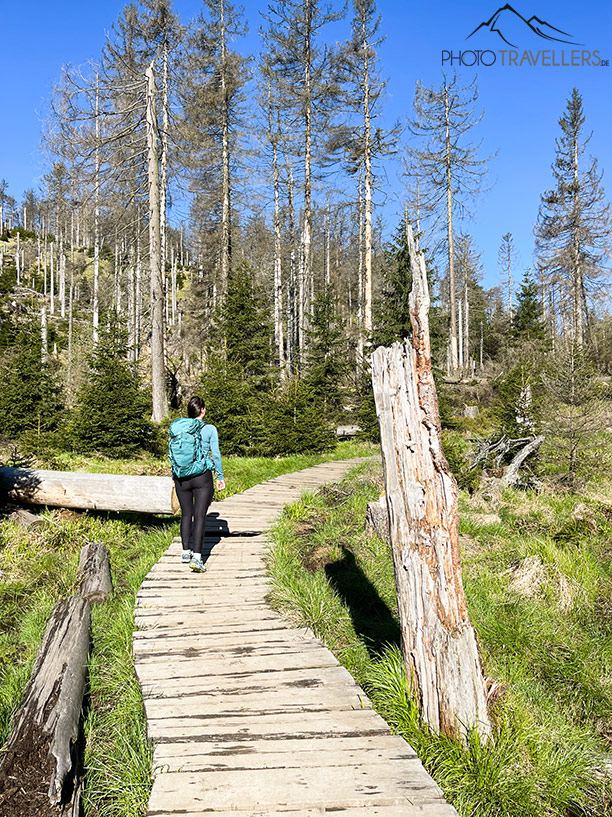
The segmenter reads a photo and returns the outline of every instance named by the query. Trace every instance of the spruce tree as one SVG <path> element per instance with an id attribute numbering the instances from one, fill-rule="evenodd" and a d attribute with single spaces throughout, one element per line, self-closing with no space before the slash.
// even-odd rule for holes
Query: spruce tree
<path id="1" fill-rule="evenodd" d="M 546 336 L 546 329 L 542 317 L 542 310 L 538 293 L 537 286 L 526 269 L 523 279 L 522 285 L 517 297 L 516 305 L 512 315 L 511 330 L 515 342 L 526 341 L 543 341 Z"/>
<path id="2" fill-rule="evenodd" d="M 89 361 L 90 369 L 89 377 L 79 391 L 69 430 L 68 445 L 78 451 L 96 451 L 115 458 L 135 455 L 156 445 L 152 423 L 149 419 L 151 412 L 150 400 L 142 389 L 138 374 L 132 370 L 126 361 L 127 345 L 127 333 L 116 319 L 112 319 L 106 329 L 100 333 L 98 343 Z"/>
<path id="3" fill-rule="evenodd" d="M 574 87 L 565 110 L 559 121 L 561 135 L 556 141 L 556 154 L 552 169 L 555 187 L 542 195 L 538 221 L 535 229 L 537 250 L 547 287 L 560 291 L 558 301 L 566 304 L 564 320 L 577 344 L 582 346 L 587 338 L 592 299 L 595 293 L 609 276 L 610 240 L 612 236 L 612 213 L 606 200 L 596 159 L 585 160 L 584 154 L 590 136 L 584 134 L 585 116 L 580 92 Z"/>
<path id="4" fill-rule="evenodd" d="M 295 378 L 285 386 L 281 393 L 270 399 L 265 416 L 259 448 L 260 454 L 267 456 L 276 456 L 282 454 L 294 454 L 308 452 L 319 452 L 333 448 L 336 443 L 335 435 L 326 422 L 324 406 L 320 396 L 307 382 Z"/>
<path id="5" fill-rule="evenodd" d="M 336 313 L 334 297 L 332 291 L 319 292 L 315 298 L 308 332 L 309 342 L 306 361 L 307 367 L 306 383 L 313 392 L 322 410 L 322 417 L 329 422 L 339 421 L 346 393 L 345 379 L 349 368 L 348 351 L 341 321 Z"/>
<path id="6" fill-rule="evenodd" d="M 412 285 L 412 271 L 406 235 L 406 223 L 403 219 L 386 248 L 381 292 L 375 306 L 372 345 L 376 347 L 381 345 L 389 346 L 394 342 L 412 336 L 409 306 L 409 296 Z"/>
<path id="7" fill-rule="evenodd" d="M 226 295 L 217 317 L 216 348 L 208 355 L 207 368 L 201 379 L 204 400 L 207 406 L 207 417 L 218 429 L 223 453 L 245 455 L 257 453 L 268 395 L 274 382 L 272 331 L 267 305 L 262 294 L 255 285 L 252 269 L 243 261 L 230 272 Z"/>
<path id="8" fill-rule="evenodd" d="M 533 366 L 533 361 L 526 357 L 521 358 L 496 385 L 496 394 L 493 404 L 493 412 L 498 421 L 500 429 L 511 437 L 522 438 L 541 431 L 543 404 L 543 386 L 539 367 Z"/>
<path id="9" fill-rule="evenodd" d="M 545 426 L 549 456 L 572 490 L 577 489 L 579 480 L 587 474 L 587 466 L 590 474 L 601 462 L 601 451 L 596 448 L 596 435 L 602 431 L 606 421 L 601 402 L 601 389 L 591 357 L 587 351 L 579 345 L 576 339 L 570 339 L 567 345 L 550 358 L 543 374 L 546 393 L 548 399 Z M 594 456 L 589 458 L 589 448 Z"/>
<path id="10" fill-rule="evenodd" d="M 57 430 L 62 414 L 62 405 L 57 366 L 54 361 L 41 359 L 42 343 L 40 329 L 33 322 L 17 327 L 8 328 L 7 335 L 10 345 L 0 359 L 0 381 L 2 385 L 2 400 L 0 400 L 0 434 L 15 440 L 27 431 L 46 432 Z"/>

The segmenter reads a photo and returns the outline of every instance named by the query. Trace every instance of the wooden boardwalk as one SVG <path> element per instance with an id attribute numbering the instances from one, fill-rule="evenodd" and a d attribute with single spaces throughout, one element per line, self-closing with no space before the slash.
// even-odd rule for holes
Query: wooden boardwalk
<path id="1" fill-rule="evenodd" d="M 340 479 L 355 461 L 324 464 L 266 482 L 211 507 L 205 549 L 208 554 L 207 573 L 195 574 L 180 562 L 180 541 L 176 539 L 145 579 L 138 596 L 133 646 L 136 670 L 143 691 L 149 738 L 155 743 L 154 758 L 155 776 L 147 815 L 195 817 L 241 815 L 311 817 L 339 811 L 342 817 L 450 817 L 458 813 L 449 805 L 408 744 L 392 733 L 346 670 L 310 631 L 293 629 L 264 602 L 269 588 L 263 558 L 269 540 L 264 532 L 286 503 L 297 499 L 306 490 Z"/>

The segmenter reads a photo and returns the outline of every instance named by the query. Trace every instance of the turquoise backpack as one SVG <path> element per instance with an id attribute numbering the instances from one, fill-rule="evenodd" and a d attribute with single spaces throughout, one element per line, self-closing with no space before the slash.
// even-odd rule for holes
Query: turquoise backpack
<path id="1" fill-rule="evenodd" d="M 202 435 L 203 422 L 199 419 L 187 418 L 179 418 L 170 424 L 168 450 L 173 476 L 180 478 L 196 475 L 207 470 L 208 464 L 203 448 Z"/>

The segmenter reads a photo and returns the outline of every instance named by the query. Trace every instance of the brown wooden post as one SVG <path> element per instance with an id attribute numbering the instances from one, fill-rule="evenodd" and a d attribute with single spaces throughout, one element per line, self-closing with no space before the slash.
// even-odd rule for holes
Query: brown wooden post
<path id="1" fill-rule="evenodd" d="M 458 535 L 458 489 L 443 452 L 436 390 L 432 374 L 428 318 L 429 298 L 424 255 L 416 250 L 413 235 L 409 228 L 408 239 L 413 281 L 410 302 L 413 337 L 404 344 L 396 343 L 390 348 L 379 347 L 372 356 L 372 378 L 380 429 L 391 543 L 393 551 L 404 659 L 423 718 L 431 728 L 444 734 L 464 736 L 468 728 L 475 727 L 483 738 L 490 736 L 491 728 L 487 711 L 484 683 L 475 634 L 468 617 L 462 583 Z"/>

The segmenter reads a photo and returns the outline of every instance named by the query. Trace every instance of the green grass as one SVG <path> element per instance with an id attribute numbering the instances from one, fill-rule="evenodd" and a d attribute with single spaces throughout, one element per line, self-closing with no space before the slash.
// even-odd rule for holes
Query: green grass
<path id="1" fill-rule="evenodd" d="M 26 531 L 8 520 L 0 521 L 0 745 L 6 740 L 12 719 L 21 697 L 54 602 L 74 592 L 79 550 L 86 541 L 100 541 L 110 548 L 114 590 L 113 596 L 105 605 L 94 608 L 92 618 L 92 648 L 89 671 L 89 707 L 85 727 L 87 743 L 84 800 L 86 817 L 130 817 L 143 814 L 151 786 L 152 752 L 148 742 L 140 692 L 134 673 L 131 648 L 136 594 L 145 575 L 179 531 L 176 519 L 93 513 L 78 513 L 44 510 L 50 525 L 43 531 Z M 225 463 L 228 488 L 223 498 L 267 479 L 325 461 L 372 455 L 377 449 L 369 444 L 343 443 L 326 455 L 306 455 L 272 459 L 227 457 Z M 148 458 L 120 461 L 97 458 L 72 457 L 61 463 L 63 468 L 121 473 L 166 473 L 166 463 Z"/>
<path id="2" fill-rule="evenodd" d="M 503 497 L 498 517 L 490 517 L 462 494 L 461 505 L 464 583 L 471 619 L 477 631 L 486 674 L 496 686 L 491 710 L 495 728 L 495 741 L 483 746 L 474 733 L 465 745 L 434 735 L 421 723 L 408 687 L 399 648 L 393 569 L 389 545 L 363 534 L 366 502 L 377 497 L 381 486 L 380 469 L 366 464 L 335 488 L 306 498 L 288 508 L 276 528 L 268 566 L 273 580 L 272 602 L 297 624 L 313 628 L 367 691 L 376 708 L 397 732 L 410 742 L 459 813 L 468 817 L 567 817 L 612 815 L 611 790 L 597 775 L 597 768 L 610 756 L 612 724 L 612 514 L 607 504 L 569 495 L 537 496 L 509 490 Z M 578 503 L 589 504 L 589 511 L 573 515 Z"/>

